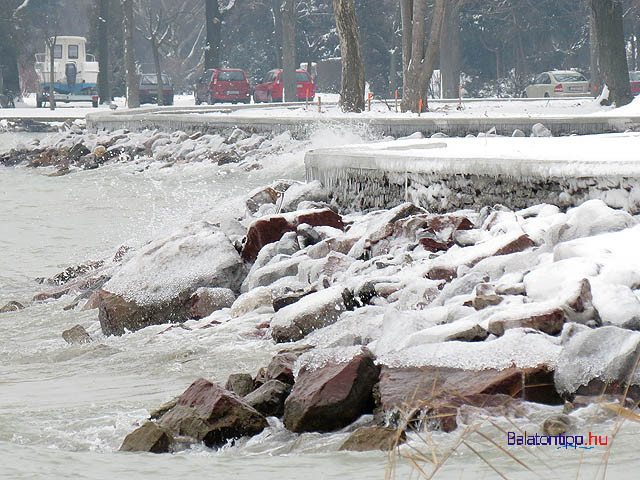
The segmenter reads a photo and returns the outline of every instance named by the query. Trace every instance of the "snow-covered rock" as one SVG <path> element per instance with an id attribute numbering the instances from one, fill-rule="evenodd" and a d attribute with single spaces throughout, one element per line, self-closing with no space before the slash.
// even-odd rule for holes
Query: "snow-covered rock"
<path id="1" fill-rule="evenodd" d="M 586 395 L 600 395 L 604 393 L 620 394 L 624 392 L 628 384 L 632 387 L 628 392 L 632 398 L 639 399 L 640 373 L 638 366 L 638 359 L 640 355 L 640 333 L 630 331 L 613 326 L 607 326 L 596 329 L 584 329 L 569 338 L 560 355 L 554 377 L 554 381 L 557 389 L 562 395 L 569 397 L 575 394 Z"/>
<path id="2" fill-rule="evenodd" d="M 183 321 L 189 318 L 189 298 L 199 287 L 222 287 L 237 291 L 246 270 L 236 250 L 222 230 L 208 222 L 199 222 L 187 226 L 169 237 L 152 242 L 132 255 L 103 287 L 99 300 L 99 318 L 103 332 L 107 335 L 114 334 L 121 335 L 127 330 L 133 331 L 152 324 Z"/>

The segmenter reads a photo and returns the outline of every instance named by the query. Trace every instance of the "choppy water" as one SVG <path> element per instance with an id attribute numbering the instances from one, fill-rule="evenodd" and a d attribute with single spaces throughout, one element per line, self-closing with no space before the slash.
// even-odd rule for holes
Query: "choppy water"
<path id="1" fill-rule="evenodd" d="M 264 434 L 218 452 L 199 447 L 172 455 L 124 454 L 116 452 L 125 436 L 156 407 L 183 391 L 198 376 L 223 383 L 231 372 L 257 372 L 278 348 L 252 334 L 259 319 L 249 318 L 212 329 L 187 331 L 177 328 L 161 335 L 164 326 L 152 327 L 121 337 L 102 337 L 95 312 L 62 311 L 71 298 L 64 298 L 0 316 L 0 479 L 103 478 L 190 478 L 196 472 L 223 479 L 279 479 L 285 476 L 313 479 L 384 478 L 390 462 L 384 453 L 345 453 L 336 451 L 348 433 L 295 435 L 286 431 L 276 420 Z M 27 303 L 36 290 L 35 277 L 53 275 L 70 264 L 109 255 L 121 245 L 139 243 L 192 220 L 241 213 L 242 193 L 280 177 L 303 178 L 302 151 L 293 150 L 265 159 L 266 169 L 250 172 L 234 172 L 200 164 L 163 168 L 139 164 L 119 165 L 57 177 L 46 177 L 47 170 L 0 167 L 0 306 L 12 299 Z M 469 435 L 469 443 L 509 478 L 595 478 L 606 449 L 590 452 L 535 450 L 533 455 L 516 448 L 510 450 L 532 468 L 534 475 L 480 437 Z M 609 478 L 635 478 L 637 426 L 626 423 L 614 443 L 608 471 Z M 435 478 L 495 478 L 496 473 L 466 447 L 460 447 Z M 84 325 L 95 341 L 88 345 L 67 345 L 59 334 L 77 323 Z M 439 458 L 457 438 L 456 434 L 435 434 Z M 556 408 L 530 412 L 535 418 L 519 420 L 519 426 L 530 429 Z M 420 478 L 407 462 L 400 459 L 394 473 L 396 478 Z M 482 430 L 506 447 L 503 433 L 487 424 Z M 26 137 L 4 135 L 0 139 L 0 149 Z M 412 446 L 428 451 L 422 435 L 412 435 Z M 598 433 L 610 433 L 614 425 L 612 420 L 597 424 Z M 304 148 L 327 141 L 322 135 Z M 504 419 L 498 423 L 505 429 L 514 428 Z M 354 141 L 348 135 L 340 141 Z"/>

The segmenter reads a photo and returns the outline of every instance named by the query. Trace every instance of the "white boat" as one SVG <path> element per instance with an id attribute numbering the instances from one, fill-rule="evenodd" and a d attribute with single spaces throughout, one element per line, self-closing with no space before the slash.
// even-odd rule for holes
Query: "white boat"
<path id="1" fill-rule="evenodd" d="M 94 56 L 86 53 L 86 38 L 77 36 L 56 36 L 53 49 L 54 89 L 56 102 L 92 102 L 94 107 L 98 107 L 97 83 L 99 68 Z M 46 53 L 36 53 L 35 69 L 38 75 L 41 91 L 37 93 L 37 106 L 41 107 L 44 103 L 49 101 L 50 73 L 50 49 L 46 48 Z"/>

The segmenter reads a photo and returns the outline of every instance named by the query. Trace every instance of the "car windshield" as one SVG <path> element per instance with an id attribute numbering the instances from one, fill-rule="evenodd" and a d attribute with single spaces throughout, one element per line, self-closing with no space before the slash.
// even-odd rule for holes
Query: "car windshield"
<path id="1" fill-rule="evenodd" d="M 311 80 L 306 72 L 297 72 L 296 75 L 296 81 L 299 82 L 310 82 Z"/>
<path id="2" fill-rule="evenodd" d="M 142 77 L 141 84 L 148 85 L 156 85 L 157 83 L 157 75 L 154 74 L 150 75 L 145 75 Z M 162 74 L 162 81 L 164 85 L 169 85 L 170 83 L 169 78 L 166 74 Z"/>
<path id="3" fill-rule="evenodd" d="M 635 82 L 639 82 L 640 80 L 640 72 L 630 72 L 629 77 L 630 75 L 630 81 Z"/>
<path id="4" fill-rule="evenodd" d="M 218 71 L 217 81 L 245 81 L 245 77 L 243 72 L 239 71 Z"/>
<path id="5" fill-rule="evenodd" d="M 558 82 L 582 82 L 586 81 L 585 77 L 579 73 L 575 73 L 569 72 L 571 73 L 555 73 L 553 74 L 555 78 Z"/>

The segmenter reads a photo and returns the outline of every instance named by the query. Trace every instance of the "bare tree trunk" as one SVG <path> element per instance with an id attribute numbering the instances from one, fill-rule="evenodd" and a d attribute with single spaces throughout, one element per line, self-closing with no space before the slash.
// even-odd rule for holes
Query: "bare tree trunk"
<path id="1" fill-rule="evenodd" d="M 340 44 L 342 71 L 340 105 L 342 110 L 346 112 L 361 112 L 365 109 L 364 94 L 365 85 L 364 68 L 361 57 L 357 22 L 353 0 L 333 0 L 333 8 Z"/>
<path id="2" fill-rule="evenodd" d="M 152 48 L 152 52 L 156 74 L 157 84 L 157 102 L 159 106 L 163 106 L 165 104 L 164 100 L 163 91 L 162 72 L 161 68 L 159 48 L 158 42 L 156 38 L 152 38 L 151 42 Z"/>
<path id="3" fill-rule="evenodd" d="M 0 69 L 3 80 L 3 84 L 0 90 L 0 95 L 5 95 L 7 104 L 12 103 L 15 97 L 21 94 L 18 62 L 19 50 L 19 46 L 16 37 L 16 24 L 17 20 L 13 12 L 13 8 L 6 5 L 10 10 L 2 12 L 0 16 Z"/>
<path id="4" fill-rule="evenodd" d="M 599 89 L 601 85 L 601 79 L 598 61 L 599 54 L 598 49 L 598 41 L 593 10 L 589 7 L 589 29 L 590 51 L 590 62 L 591 84 L 592 89 Z M 596 90 L 596 94 L 600 92 Z"/>
<path id="5" fill-rule="evenodd" d="M 411 53 L 404 77 L 402 110 L 418 112 L 420 99 L 426 100 L 430 81 L 438 58 L 441 34 L 445 11 L 445 0 L 436 0 L 433 11 L 431 28 L 426 53 L 424 48 L 425 28 L 425 20 L 426 0 L 414 0 L 411 19 L 412 23 L 411 30 Z M 403 33 L 409 29 L 405 22 L 409 20 L 403 10 Z M 408 42 L 403 39 L 403 46 L 408 46 Z M 403 50 L 403 61 L 406 56 Z"/>
<path id="6" fill-rule="evenodd" d="M 110 76 L 109 56 L 108 33 L 109 28 L 108 19 L 110 14 L 109 10 L 110 4 L 110 0 L 99 0 L 98 38 L 98 61 L 99 65 L 98 84 L 100 103 L 110 103 L 112 99 Z"/>
<path id="7" fill-rule="evenodd" d="M 622 2 L 615 0 L 591 0 L 591 8 L 596 32 L 598 51 L 597 61 L 601 77 L 601 87 L 607 85 L 610 93 L 609 98 L 610 102 L 620 106 L 630 103 L 633 98 L 630 89 L 622 14 Z"/>
<path id="8" fill-rule="evenodd" d="M 50 69 L 49 80 L 49 110 L 55 110 L 56 106 L 55 95 L 55 84 L 54 86 L 55 78 L 55 57 L 54 59 L 55 51 L 55 47 L 57 36 L 53 36 L 48 38 L 46 43 L 49 51 L 49 58 L 50 60 L 49 65 Z"/>
<path id="9" fill-rule="evenodd" d="M 403 77 L 403 83 L 406 82 L 406 78 L 411 57 L 412 34 L 413 28 L 413 0 L 400 0 L 402 29 L 402 55 Z"/>
<path id="10" fill-rule="evenodd" d="M 205 61 L 205 69 L 212 69 L 219 68 L 220 64 L 220 52 L 221 34 L 222 16 L 219 7 L 218 0 L 205 0 L 206 34 Z"/>
<path id="11" fill-rule="evenodd" d="M 282 42 L 283 38 L 282 23 L 282 15 L 281 10 L 282 0 L 272 0 L 272 7 L 271 9 L 273 17 L 274 27 L 274 40 L 273 44 L 276 62 L 274 66 L 279 69 L 283 68 L 282 60 L 283 58 Z"/>
<path id="12" fill-rule="evenodd" d="M 283 100 L 289 102 L 298 101 L 296 75 L 296 17 L 295 0 L 283 0 L 281 14 L 282 14 L 283 64 L 283 73 L 282 78 L 284 91 L 283 94 Z"/>
<path id="13" fill-rule="evenodd" d="M 445 15 L 442 31 L 442 39 L 440 47 L 440 66 L 443 94 L 443 98 L 457 98 L 460 83 L 461 63 L 460 32 L 459 20 L 460 12 L 460 5 L 458 1 L 449 1 L 446 6 Z"/>
<path id="14" fill-rule="evenodd" d="M 134 22 L 133 7 L 133 0 L 123 0 L 124 31 L 125 51 L 126 82 L 127 86 L 127 104 L 129 108 L 138 108 L 140 105 L 135 57 L 135 51 L 133 41 Z"/>
<path id="15" fill-rule="evenodd" d="M 401 32 L 402 28 L 401 17 L 401 1 L 397 5 L 394 16 L 392 31 L 391 46 L 389 60 L 389 90 L 390 96 L 392 99 L 397 89 L 398 54 L 399 44 L 398 40 L 402 41 L 402 37 Z"/>

